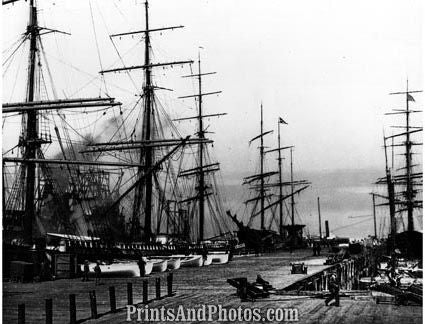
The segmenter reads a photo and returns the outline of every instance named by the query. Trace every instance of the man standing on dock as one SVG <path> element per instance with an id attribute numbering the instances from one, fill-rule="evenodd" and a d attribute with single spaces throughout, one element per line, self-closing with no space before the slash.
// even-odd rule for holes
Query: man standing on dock
<path id="1" fill-rule="evenodd" d="M 89 273 L 89 262 L 90 261 L 86 260 L 84 262 L 83 274 L 83 278 L 82 281 L 89 281 L 88 275 Z"/>
<path id="2" fill-rule="evenodd" d="M 330 295 L 325 301 L 326 307 L 334 298 L 335 300 L 335 304 L 333 305 L 339 307 L 339 283 L 337 277 L 335 273 L 332 273 L 331 278 L 330 276 L 329 287 Z"/>
<path id="3" fill-rule="evenodd" d="M 101 270 L 100 266 L 100 262 L 99 260 L 96 262 L 96 266 L 94 267 L 95 277 L 95 285 L 101 284 L 100 282 Z"/>

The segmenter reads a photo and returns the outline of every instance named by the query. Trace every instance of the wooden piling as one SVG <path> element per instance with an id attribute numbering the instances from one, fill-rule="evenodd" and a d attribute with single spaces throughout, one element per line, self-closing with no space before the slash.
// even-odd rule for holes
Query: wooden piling
<path id="1" fill-rule="evenodd" d="M 25 324 L 25 304 L 19 304 L 18 307 L 18 324 Z"/>
<path id="2" fill-rule="evenodd" d="M 324 290 L 326 290 L 327 292 L 328 289 L 329 275 L 326 270 L 324 273 Z"/>
<path id="3" fill-rule="evenodd" d="M 160 279 L 158 276 L 155 281 L 156 295 L 156 300 L 162 299 L 161 298 L 161 288 Z"/>
<path id="4" fill-rule="evenodd" d="M 148 301 L 148 282 L 147 280 L 143 280 L 143 302 L 145 305 Z"/>
<path id="5" fill-rule="evenodd" d="M 345 270 L 344 268 L 345 276 L 345 289 L 348 289 L 349 283 L 349 261 L 348 261 L 346 262 L 345 263 Z"/>
<path id="6" fill-rule="evenodd" d="M 342 282 L 341 279 L 341 274 L 342 270 L 341 272 L 341 267 L 338 265 L 336 269 L 336 274 L 337 282 L 341 283 Z"/>
<path id="7" fill-rule="evenodd" d="M 109 291 L 110 305 L 110 311 L 112 312 L 116 312 L 116 299 L 115 288 L 116 287 L 113 286 L 109 287 Z"/>
<path id="8" fill-rule="evenodd" d="M 240 288 L 239 295 L 242 301 L 247 299 L 247 278 L 241 278 L 240 283 L 241 284 Z"/>
<path id="9" fill-rule="evenodd" d="M 90 303 L 91 313 L 91 318 L 93 319 L 97 319 L 98 316 L 97 311 L 96 293 L 95 290 L 93 290 L 89 292 Z"/>
<path id="10" fill-rule="evenodd" d="M 167 277 L 167 290 L 168 296 L 172 296 L 173 292 L 172 290 L 173 282 L 173 273 L 169 273 Z"/>
<path id="11" fill-rule="evenodd" d="M 52 299 L 46 299 L 45 302 L 45 320 L 46 324 L 52 324 L 53 322 L 53 304 Z"/>
<path id="12" fill-rule="evenodd" d="M 76 295 L 74 294 L 70 294 L 69 297 L 69 302 L 70 320 L 70 324 L 75 324 L 76 322 Z"/>
<path id="13" fill-rule="evenodd" d="M 127 284 L 127 304 L 129 305 L 133 305 L 133 289 L 132 284 L 133 283 L 129 282 Z"/>

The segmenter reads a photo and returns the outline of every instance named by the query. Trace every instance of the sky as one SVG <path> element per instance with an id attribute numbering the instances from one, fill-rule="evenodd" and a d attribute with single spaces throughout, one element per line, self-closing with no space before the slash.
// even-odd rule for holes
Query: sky
<path id="1" fill-rule="evenodd" d="M 204 105 L 206 113 L 228 113 L 223 117 L 209 120 L 216 158 L 220 162 L 224 182 L 228 185 L 240 184 L 243 176 L 254 170 L 258 155 L 256 144 L 248 145 L 249 140 L 259 134 L 260 103 L 264 106 L 264 130 L 274 130 L 274 134 L 266 136 L 266 146 L 276 147 L 277 117 L 283 117 L 289 124 L 281 127 L 283 145 L 294 145 L 295 172 L 331 173 L 336 170 L 383 170 L 382 129 L 395 121 L 383 115 L 391 109 L 404 107 L 403 98 L 387 95 L 391 92 L 405 90 L 407 78 L 411 89 L 423 89 L 423 14 L 422 1 L 368 0 L 355 1 L 309 0 L 292 1 L 280 0 L 255 1 L 247 0 L 151 0 L 150 5 L 151 28 L 184 25 L 183 29 L 158 33 L 152 39 L 154 61 L 162 62 L 195 59 L 200 51 L 203 72 L 216 71 L 216 75 L 206 76 L 203 83 L 205 92 L 222 90 L 220 95 L 205 98 Z M 70 96 L 97 95 L 105 90 L 100 80 L 81 88 L 102 69 L 122 66 L 107 34 L 144 29 L 143 0 L 77 0 L 72 2 L 63 0 L 39 1 L 40 25 L 69 32 L 71 36 L 53 34 L 45 36 L 46 50 L 52 49 L 51 60 L 58 92 Z M 177 75 L 153 72 L 159 86 L 174 88 L 174 93 L 161 95 L 169 113 L 174 118 L 194 115 L 189 101 L 176 100 L 177 96 L 190 94 L 197 88 L 179 77 L 189 72 L 187 68 L 176 68 Z M 3 48 L 7 48 L 25 28 L 27 17 L 27 2 L 20 1 L 3 9 Z M 133 102 L 136 91 L 125 74 L 106 76 L 107 81 L 114 85 L 107 90 L 125 104 Z M 115 43 L 127 65 L 141 64 L 143 56 L 141 44 L 135 46 L 140 37 L 115 39 Z M 15 89 L 13 79 L 3 79 L 4 100 L 17 101 L 21 93 Z M 3 149 L 10 147 L 14 141 L 3 136 Z M 417 94 L 414 105 L 421 107 L 423 94 Z M 142 74 L 135 71 L 132 75 L 141 86 Z M 3 135 L 18 125 L 11 123 L 3 129 Z M 362 209 L 370 207 L 368 196 L 364 196 Z M 72 62 L 72 68 L 60 61 Z M 273 169 L 274 157 L 268 164 Z M 20 75 L 17 80 L 24 80 L 25 75 Z"/>

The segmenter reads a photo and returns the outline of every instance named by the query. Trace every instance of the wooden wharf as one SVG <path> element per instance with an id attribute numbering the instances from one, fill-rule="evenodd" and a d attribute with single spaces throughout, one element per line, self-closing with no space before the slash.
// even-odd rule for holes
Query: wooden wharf
<path id="1" fill-rule="evenodd" d="M 94 281 L 82 282 L 80 278 L 37 283 L 3 283 L 3 323 L 18 323 L 18 304 L 25 304 L 25 323 L 46 323 L 46 299 L 52 299 L 52 323 L 70 323 L 69 294 L 75 294 L 77 322 L 94 323 L 126 323 L 126 307 L 128 300 L 128 284 L 131 283 L 134 305 L 143 306 L 143 281 L 148 280 L 149 289 L 147 294 L 148 306 L 160 308 L 162 306 L 175 309 L 181 305 L 185 307 L 200 307 L 204 304 L 209 305 L 220 305 L 224 308 L 236 308 L 240 306 L 244 308 L 297 308 L 299 316 L 299 323 L 397 323 L 422 323 L 422 307 L 414 306 L 398 306 L 391 303 L 377 304 L 370 291 L 348 291 L 343 287 L 340 307 L 325 306 L 323 299 L 316 296 L 314 291 L 306 291 L 296 295 L 293 290 L 286 295 L 272 295 L 268 298 L 245 302 L 241 302 L 234 288 L 227 284 L 226 279 L 237 277 L 247 277 L 249 281 L 254 281 L 258 273 L 277 289 L 283 289 L 316 275 L 320 275 L 332 266 L 323 265 L 325 257 L 311 257 L 311 250 L 298 250 L 293 253 L 282 252 L 246 257 L 235 257 L 232 262 L 222 265 L 214 265 L 198 268 L 182 268 L 173 272 L 173 288 L 174 296 L 157 299 L 155 284 L 158 277 L 161 283 L 161 296 L 167 296 L 167 273 L 152 274 L 149 278 L 104 278 L 101 285 L 95 286 Z M 308 269 L 307 274 L 290 274 L 291 263 L 304 262 Z M 92 320 L 89 292 L 95 290 L 98 318 Z M 111 312 L 109 287 L 115 287 L 116 305 L 116 312 Z"/>

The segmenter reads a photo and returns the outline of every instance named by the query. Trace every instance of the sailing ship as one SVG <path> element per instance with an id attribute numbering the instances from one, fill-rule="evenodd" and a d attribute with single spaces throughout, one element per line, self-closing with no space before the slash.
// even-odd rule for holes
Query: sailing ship
<path id="1" fill-rule="evenodd" d="M 28 261 L 40 264 L 47 258 L 52 261 L 51 253 L 69 252 L 69 263 L 81 264 L 84 259 L 103 258 L 108 259 L 137 259 L 146 254 L 154 255 L 206 250 L 209 246 L 204 244 L 210 237 L 223 238 L 223 244 L 211 244 L 214 248 L 228 247 L 230 231 L 226 227 L 226 220 L 220 220 L 224 214 L 212 202 L 221 202 L 219 194 L 212 190 L 217 184 L 210 175 L 219 170 L 219 163 L 209 163 L 210 154 L 207 145 L 214 142 L 207 138 L 203 118 L 225 114 L 204 114 L 202 110 L 202 96 L 219 93 L 202 93 L 201 77 L 210 73 L 201 73 L 201 61 L 198 57 L 198 73 L 186 77 L 198 77 L 199 93 L 182 98 L 196 98 L 198 105 L 198 129 L 195 136 L 182 136 L 155 93 L 160 90 L 171 90 L 154 83 L 154 69 L 190 65 L 194 60 L 184 60 L 169 62 L 152 62 L 151 33 L 179 29 L 184 26 L 150 28 L 148 0 L 144 4 L 145 29 L 110 35 L 111 40 L 128 36 L 143 35 L 144 53 L 144 64 L 126 65 L 120 56 L 123 67 L 100 70 L 100 77 L 105 86 L 104 97 L 82 98 L 58 98 L 56 91 L 47 91 L 46 72 L 52 78 L 42 41 L 44 34 L 57 33 L 68 34 L 58 30 L 39 26 L 36 0 L 29 0 L 30 16 L 27 29 L 18 45 L 13 48 L 5 63 L 10 64 L 23 43 L 30 42 L 25 102 L 3 103 L 4 125 L 9 124 L 10 118 L 21 117 L 21 132 L 18 144 L 3 154 L 3 245 L 10 258 L 6 263 L 15 260 Z M 126 108 L 107 91 L 107 74 L 123 72 L 127 75 L 136 70 L 143 70 L 143 82 L 132 107 Z M 102 135 L 82 134 L 83 127 L 72 127 L 72 114 L 80 122 L 93 123 L 90 113 L 95 117 L 104 116 L 109 112 L 115 116 L 102 125 Z M 193 153 L 193 146 L 198 148 L 196 163 L 192 169 L 183 169 L 188 159 L 184 160 L 186 149 Z M 157 239 L 162 234 L 173 238 L 173 244 L 161 245 Z M 206 219 L 205 206 L 208 202 L 210 219 Z M 163 269 L 167 262 L 159 262 L 158 268 Z M 50 133 L 53 120 L 55 135 Z M 208 236 L 205 229 L 210 224 Z M 78 141 L 71 134 L 81 137 Z M 190 197 L 195 188 L 196 194 Z"/>
<path id="2" fill-rule="evenodd" d="M 29 55 L 25 102 L 3 103 L 4 125 L 12 119 L 21 118 L 21 129 L 18 142 L 12 149 L 3 153 L 3 239 L 6 244 L 12 243 L 16 246 L 31 246 L 40 242 L 47 233 L 52 232 L 81 235 L 81 241 L 92 237 L 99 218 L 105 217 L 105 221 L 112 223 L 109 229 L 120 229 L 120 218 L 117 209 L 111 209 L 117 214 L 112 218 L 103 216 L 104 202 L 110 202 L 115 196 L 114 189 L 109 186 L 111 173 L 101 167 L 117 167 L 125 164 L 83 158 L 77 151 L 78 147 L 73 147 L 68 128 L 61 132 L 58 127 L 68 123 L 65 111 L 71 111 L 75 109 L 85 109 L 87 113 L 94 110 L 112 109 L 122 104 L 111 97 L 75 98 L 58 98 L 55 90 L 49 93 L 46 88 L 47 82 L 43 73 L 44 64 L 48 72 L 51 84 L 53 84 L 41 36 L 52 33 L 66 33 L 38 25 L 37 8 L 34 1 L 29 1 L 30 14 L 27 29 L 18 45 L 14 47 L 11 55 L 7 57 L 5 64 L 11 64 L 15 54 L 27 41 L 29 45 Z M 52 158 L 45 159 L 51 146 L 56 146 L 61 152 Z M 54 136 L 47 121 L 54 119 Z M 85 222 L 85 216 L 90 216 L 91 221 Z M 61 154 L 61 158 L 55 157 Z M 59 169 L 54 166 L 60 165 Z"/>
<path id="3" fill-rule="evenodd" d="M 249 220 L 247 226 L 228 211 L 228 215 L 238 227 L 238 237 L 241 242 L 245 243 L 246 248 L 258 251 L 271 250 L 284 247 L 292 249 L 303 245 L 303 229 L 305 225 L 295 223 L 295 196 L 308 188 L 310 183 L 305 180 L 294 180 L 293 169 L 293 146 L 281 146 L 281 133 L 280 128 L 282 124 L 287 124 L 280 116 L 278 119 L 278 144 L 276 149 L 267 150 L 264 141 L 264 137 L 272 133 L 272 130 L 264 131 L 263 118 L 263 106 L 261 103 L 260 110 L 260 134 L 250 140 L 250 144 L 255 141 L 260 141 L 259 150 L 259 173 L 244 178 L 243 185 L 248 185 L 250 190 L 256 194 L 253 197 L 245 201 L 245 205 L 254 205 L 250 210 Z M 282 152 L 289 149 L 290 151 L 290 181 L 283 181 Z M 265 164 L 265 155 L 274 152 L 278 152 L 278 171 L 266 171 Z M 290 198 L 291 202 L 290 218 L 291 218 L 290 224 L 284 224 L 284 214 L 283 209 L 285 201 Z M 260 216 L 260 229 L 251 228 L 257 216 Z M 272 177 L 278 175 L 277 182 L 271 182 Z M 284 194 L 285 188 L 290 187 L 290 192 Z M 277 225 L 277 231 L 272 229 L 273 224 Z M 279 218 L 275 219 L 277 206 Z M 277 195 L 273 193 L 273 189 L 278 189 Z M 277 200 L 272 200 L 273 196 L 277 196 Z M 297 189 L 296 186 L 302 186 Z"/>
<path id="4" fill-rule="evenodd" d="M 407 80 L 406 91 L 396 92 L 390 93 L 390 95 L 401 95 L 405 97 L 405 108 L 395 109 L 385 114 L 393 116 L 396 115 L 404 117 L 402 125 L 392 125 L 391 129 L 402 130 L 395 134 L 388 136 L 384 136 L 385 167 L 386 177 L 379 178 L 376 183 L 382 185 L 386 186 L 386 194 L 374 193 L 373 198 L 377 197 L 383 199 L 383 203 L 376 204 L 376 206 L 384 206 L 389 208 L 390 221 L 390 229 L 387 242 L 388 252 L 392 255 L 397 248 L 405 257 L 422 257 L 422 233 L 416 229 L 422 228 L 422 213 L 423 203 L 420 192 L 422 191 L 422 173 L 420 159 L 413 158 L 419 153 L 413 151 L 413 148 L 423 145 L 413 137 L 423 131 L 423 127 L 416 125 L 412 125 L 412 114 L 421 112 L 420 110 L 412 109 L 410 106 L 416 102 L 412 95 L 423 91 L 410 90 Z M 388 148 L 391 148 L 391 156 L 389 157 Z M 396 157 L 401 156 L 402 160 L 396 159 Z M 395 142 L 402 138 L 402 142 Z"/>
<path id="5" fill-rule="evenodd" d="M 173 120 L 180 122 L 183 121 L 197 120 L 197 130 L 196 135 L 200 142 L 197 146 L 197 159 L 192 167 L 180 171 L 178 176 L 185 178 L 194 178 L 194 194 L 187 198 L 183 199 L 180 203 L 185 203 L 196 202 L 192 204 L 191 213 L 191 219 L 198 220 L 198 232 L 192 225 L 192 232 L 190 238 L 191 242 L 204 242 L 212 239 L 216 241 L 221 240 L 227 243 L 232 237 L 229 225 L 223 211 L 224 210 L 215 173 L 220 170 L 219 163 L 213 161 L 211 157 L 211 152 L 206 145 L 212 144 L 212 140 L 207 140 L 205 136 L 208 132 L 205 126 L 205 119 L 227 115 L 226 113 L 204 113 L 203 98 L 207 96 L 220 94 L 222 91 L 203 92 L 202 85 L 202 77 L 215 74 L 217 72 L 201 72 L 201 60 L 200 53 L 198 53 L 198 72 L 183 76 L 185 78 L 193 78 L 197 79 L 198 93 L 179 97 L 180 99 L 195 98 L 198 112 L 196 116 L 178 118 Z M 217 229 L 214 234 L 210 231 L 206 234 L 206 223 L 217 225 Z M 205 222 L 208 214 L 210 222 Z M 197 213 L 199 217 L 194 217 Z M 193 220 L 191 224 L 195 224 Z"/>

